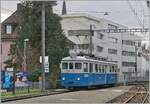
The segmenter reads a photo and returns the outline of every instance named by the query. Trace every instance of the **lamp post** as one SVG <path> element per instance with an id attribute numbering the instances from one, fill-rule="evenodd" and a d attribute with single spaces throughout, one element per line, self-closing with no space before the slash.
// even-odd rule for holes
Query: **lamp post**
<path id="1" fill-rule="evenodd" d="M 138 51 L 137 45 L 135 45 L 135 68 L 136 80 L 137 82 L 137 63 Z"/>
<path id="2" fill-rule="evenodd" d="M 29 80 L 28 76 L 27 63 L 27 52 L 26 54 L 27 48 L 27 42 L 30 40 L 28 39 L 24 39 L 24 68 L 23 72 L 25 72 L 25 75 L 27 79 L 28 89 L 28 94 L 30 92 L 29 89 L 29 83 L 28 78 Z"/>
<path id="3" fill-rule="evenodd" d="M 42 28 L 41 26 L 42 30 L 42 91 L 46 90 L 45 89 L 45 4 L 46 3 L 42 2 L 42 15 L 41 13 L 42 17 Z"/>

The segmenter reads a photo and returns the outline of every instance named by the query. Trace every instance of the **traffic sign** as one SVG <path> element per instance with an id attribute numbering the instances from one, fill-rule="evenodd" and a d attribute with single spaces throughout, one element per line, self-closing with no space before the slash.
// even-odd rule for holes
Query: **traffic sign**
<path id="1" fill-rule="evenodd" d="M 44 57 L 45 62 L 48 62 L 49 58 L 49 56 L 45 56 L 45 59 Z M 40 63 L 42 63 L 42 56 L 40 56 Z"/>
<path id="2" fill-rule="evenodd" d="M 48 73 L 49 71 L 49 64 L 50 63 L 46 62 L 44 64 L 45 73 Z"/>

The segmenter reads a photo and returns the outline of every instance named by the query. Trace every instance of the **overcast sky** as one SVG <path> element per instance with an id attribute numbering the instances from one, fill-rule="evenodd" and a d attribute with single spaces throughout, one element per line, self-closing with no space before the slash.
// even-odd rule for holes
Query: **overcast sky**
<path id="1" fill-rule="evenodd" d="M 142 26 L 143 23 L 145 25 L 143 26 L 148 26 L 148 8 L 147 8 L 145 0 L 141 1 L 137 0 L 133 1 L 130 1 L 130 5 L 128 1 L 91 1 L 72 1 L 66 0 L 66 2 L 68 13 L 78 13 L 84 11 L 83 13 L 87 13 L 100 18 L 105 18 L 113 21 L 124 25 L 130 27 L 137 27 Z M 17 6 L 16 4 L 20 1 L 19 0 L 13 1 L 7 1 L 7 0 L 1 2 L 1 22 L 4 20 L 16 10 Z M 57 3 L 58 5 L 54 7 L 54 10 L 55 12 L 60 14 L 62 9 L 62 1 L 60 0 Z M 103 15 L 105 14 L 100 12 L 108 12 L 109 15 L 105 16 Z M 70 11 L 79 11 L 77 12 L 68 12 Z M 99 12 L 100 13 L 95 13 L 95 12 Z M 94 11 L 93 13 L 91 12 Z"/>

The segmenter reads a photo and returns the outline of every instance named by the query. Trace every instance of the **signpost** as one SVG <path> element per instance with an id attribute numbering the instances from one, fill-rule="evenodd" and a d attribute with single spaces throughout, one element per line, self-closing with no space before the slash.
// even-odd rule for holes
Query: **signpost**
<path id="1" fill-rule="evenodd" d="M 45 62 L 44 66 L 45 72 L 46 73 L 50 72 L 49 71 L 49 62 Z"/>
<path id="2" fill-rule="evenodd" d="M 49 56 L 45 56 L 44 60 L 46 61 L 44 62 L 49 62 L 48 59 L 49 61 Z M 42 63 L 42 56 L 40 56 L 40 63 Z"/>
<path id="3" fill-rule="evenodd" d="M 45 56 L 44 61 L 45 59 L 44 66 L 44 72 L 47 73 L 49 72 L 49 60 L 48 62 L 49 58 L 48 56 Z M 40 55 L 40 63 L 42 63 L 42 57 Z"/>

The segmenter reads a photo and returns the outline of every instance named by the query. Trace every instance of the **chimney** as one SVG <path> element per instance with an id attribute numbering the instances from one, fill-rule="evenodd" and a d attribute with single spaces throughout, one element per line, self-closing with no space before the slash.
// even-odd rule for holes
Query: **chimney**
<path id="1" fill-rule="evenodd" d="M 67 13 L 66 7 L 66 3 L 65 0 L 63 0 L 63 4 L 62 11 L 62 15 L 66 15 Z"/>
<path id="2" fill-rule="evenodd" d="M 24 6 L 20 3 L 18 3 L 17 6 L 17 11 L 20 11 L 23 7 Z"/>

